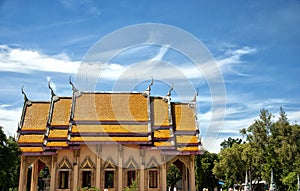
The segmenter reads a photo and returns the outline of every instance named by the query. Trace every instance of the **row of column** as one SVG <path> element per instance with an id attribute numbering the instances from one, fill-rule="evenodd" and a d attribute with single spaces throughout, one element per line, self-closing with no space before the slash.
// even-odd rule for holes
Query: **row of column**
<path id="1" fill-rule="evenodd" d="M 192 155 L 191 158 L 190 163 L 188 168 L 185 163 L 185 171 L 190 170 L 188 174 L 184 172 L 187 180 L 187 175 L 189 180 L 184 183 L 185 190 L 189 191 L 188 190 L 188 186 L 190 191 L 195 191 L 195 173 L 194 158 Z M 28 167 L 25 156 L 21 156 L 20 176 L 19 183 L 19 191 L 26 191 L 27 181 Z M 55 191 L 56 186 L 55 181 L 56 181 L 57 163 L 54 156 L 52 156 L 50 171 L 51 178 L 50 181 L 50 191 Z M 32 170 L 31 182 L 31 186 L 30 191 L 37 191 L 38 171 L 38 160 L 33 163 Z M 119 181 L 117 185 L 117 190 L 123 190 L 123 186 L 122 182 L 123 178 L 123 170 L 122 166 L 123 162 L 123 157 L 120 153 L 118 164 L 119 165 L 118 170 L 118 179 Z M 101 169 L 101 164 L 102 162 L 100 157 L 97 157 L 96 162 L 96 177 L 95 186 L 100 189 L 101 183 Z M 167 166 L 165 162 L 161 166 L 161 191 L 166 191 L 167 187 L 167 182 L 166 178 L 167 170 Z M 145 185 L 145 165 L 143 162 L 140 167 L 139 180 L 139 190 L 144 191 Z M 73 170 L 73 182 L 72 188 L 78 188 L 79 166 L 78 164 Z M 79 164 L 79 157 L 75 157 L 76 163 Z M 143 161 L 143 159 L 140 160 Z"/>

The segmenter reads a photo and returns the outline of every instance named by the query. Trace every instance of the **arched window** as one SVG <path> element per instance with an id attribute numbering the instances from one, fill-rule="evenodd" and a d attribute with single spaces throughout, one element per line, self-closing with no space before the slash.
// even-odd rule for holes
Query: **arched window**
<path id="1" fill-rule="evenodd" d="M 70 163 L 66 157 L 64 157 L 61 161 L 58 166 L 59 167 L 58 172 L 58 188 L 61 189 L 69 189 L 70 187 L 70 183 L 71 171 L 72 167 Z"/>
<path id="2" fill-rule="evenodd" d="M 92 183 L 93 175 L 94 165 L 90 158 L 88 157 L 86 157 L 84 161 L 81 164 L 81 178 L 82 182 L 81 185 L 83 188 L 88 187 L 92 187 Z"/>
<path id="3" fill-rule="evenodd" d="M 115 177 L 116 169 L 114 163 L 110 160 L 109 160 L 105 162 L 104 167 L 104 188 L 114 188 L 115 182 Z"/>

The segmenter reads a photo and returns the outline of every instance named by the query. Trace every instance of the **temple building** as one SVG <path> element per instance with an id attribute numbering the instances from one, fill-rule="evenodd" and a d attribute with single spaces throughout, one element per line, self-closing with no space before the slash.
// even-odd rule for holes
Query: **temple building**
<path id="1" fill-rule="evenodd" d="M 134 92 L 86 92 L 77 90 L 70 80 L 73 92 L 70 97 L 63 97 L 57 96 L 49 85 L 51 92 L 51 101 L 37 101 L 29 100 L 24 92 L 24 104 L 21 118 L 18 129 L 18 143 L 22 152 L 19 185 L 19 191 L 24 191 L 28 190 L 35 191 L 39 189 L 55 191 L 70 190 L 85 190 L 89 188 L 97 188 L 101 190 L 120 191 L 134 183 L 140 191 L 167 191 L 167 173 L 171 164 L 175 164 L 182 174 L 178 190 L 189 191 L 195 191 L 195 183 L 194 156 L 202 153 L 200 134 L 196 114 L 196 100 L 186 103 L 171 101 L 171 89 L 166 96 L 150 96 L 152 82 L 145 92 L 138 93 Z"/>

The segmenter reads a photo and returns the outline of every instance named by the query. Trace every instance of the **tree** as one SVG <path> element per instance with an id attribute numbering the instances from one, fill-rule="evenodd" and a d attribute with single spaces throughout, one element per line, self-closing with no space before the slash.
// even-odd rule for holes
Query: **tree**
<path id="1" fill-rule="evenodd" d="M 171 164 L 168 170 L 167 177 L 167 185 L 172 188 L 170 189 L 173 191 L 177 181 L 181 179 L 182 177 L 180 170 L 173 164 Z"/>
<path id="2" fill-rule="evenodd" d="M 17 189 L 18 185 L 19 174 L 20 158 L 20 151 L 15 139 L 13 137 L 9 137 L 7 138 L 3 130 L 3 127 L 0 126 L 0 190 L 2 190 Z"/>
<path id="3" fill-rule="evenodd" d="M 218 155 L 214 153 L 211 153 L 207 151 L 204 151 L 203 155 L 198 155 L 195 157 L 196 175 L 196 186 L 198 190 L 202 190 L 204 188 L 210 188 L 210 190 L 213 190 L 215 186 L 216 188 L 218 185 L 218 180 L 213 173 L 212 170 L 214 167 L 215 160 L 216 161 L 218 161 Z"/>
<path id="4" fill-rule="evenodd" d="M 242 139 L 238 138 L 234 139 L 230 137 L 226 140 L 225 138 L 224 141 L 219 145 L 223 148 L 221 149 L 230 148 L 235 144 L 240 144 L 242 143 Z"/>
<path id="5" fill-rule="evenodd" d="M 219 154 L 219 161 L 215 161 L 215 164 L 213 169 L 213 173 L 217 178 L 225 180 L 225 184 L 223 184 L 227 187 L 231 187 L 235 184 L 239 184 L 243 183 L 246 169 L 245 163 L 242 159 L 242 154 L 245 147 L 245 144 L 234 144 L 232 147 L 224 149 L 221 150 Z"/>

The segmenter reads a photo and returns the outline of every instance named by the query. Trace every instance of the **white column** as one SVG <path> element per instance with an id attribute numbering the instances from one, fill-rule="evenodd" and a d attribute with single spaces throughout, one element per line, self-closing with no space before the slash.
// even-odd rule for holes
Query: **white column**
<path id="1" fill-rule="evenodd" d="M 139 191 L 144 191 L 145 185 L 145 150 L 143 149 L 141 149 L 139 153 L 140 159 L 140 175 L 139 179 L 140 183 L 139 187 Z"/>
<path id="2" fill-rule="evenodd" d="M 122 186 L 123 188 L 123 149 L 121 145 L 119 145 L 119 149 L 118 156 L 119 154 L 118 161 L 118 190 L 121 190 L 119 191 L 123 190 Z"/>
<path id="3" fill-rule="evenodd" d="M 30 191 L 37 191 L 38 177 L 38 160 L 34 162 L 32 166 L 32 171 L 31 182 Z"/>
<path id="4" fill-rule="evenodd" d="M 26 156 L 21 156 L 20 174 L 19 177 L 19 185 L 18 190 L 21 191 L 26 191 L 27 182 L 27 178 L 28 168 L 26 164 Z"/>
<path id="5" fill-rule="evenodd" d="M 166 191 L 167 189 L 167 169 L 166 169 L 167 167 L 165 157 L 165 155 L 161 155 L 161 159 L 162 163 L 161 168 L 161 184 L 162 188 L 161 189 L 162 191 Z"/>
<path id="6" fill-rule="evenodd" d="M 56 156 L 54 154 L 52 157 L 51 165 L 50 169 L 51 168 L 50 174 L 51 172 L 50 187 L 50 191 L 55 191 L 56 189 L 56 184 L 55 186 L 56 180 L 56 165 L 57 167 L 56 162 L 57 164 L 56 160 Z"/>
<path id="7" fill-rule="evenodd" d="M 78 182 L 79 172 L 78 174 L 79 168 L 79 150 L 75 151 L 74 152 L 74 160 L 73 165 L 74 163 L 73 168 L 74 169 L 73 173 L 74 171 L 73 176 L 73 185 L 72 190 L 76 190 L 77 188 L 78 186 L 79 188 Z"/>
<path id="8" fill-rule="evenodd" d="M 191 191 L 195 191 L 196 190 L 195 179 L 195 166 L 194 159 L 194 155 L 191 155 L 190 158 L 190 174 L 189 172 L 190 179 L 189 177 L 190 185 L 190 189 Z"/>
<path id="9" fill-rule="evenodd" d="M 96 165 L 96 186 L 95 184 L 96 188 L 100 188 L 101 180 L 101 160 L 100 156 L 97 156 Z"/>

